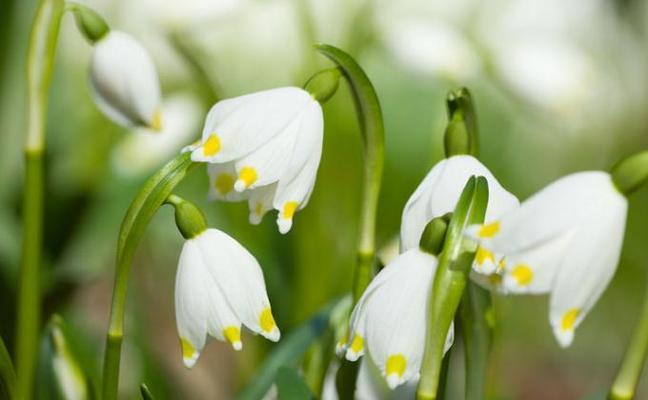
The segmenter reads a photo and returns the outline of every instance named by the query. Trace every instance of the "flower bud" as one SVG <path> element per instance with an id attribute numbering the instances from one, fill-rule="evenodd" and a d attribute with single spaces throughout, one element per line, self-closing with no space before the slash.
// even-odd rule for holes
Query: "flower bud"
<path id="1" fill-rule="evenodd" d="M 161 100 L 158 76 L 152 59 L 145 49 L 132 37 L 125 33 L 117 31 L 111 31 L 96 42 L 90 65 L 90 81 L 96 103 L 103 113 L 113 121 L 125 127 L 143 126 L 156 130 L 160 130 L 161 118 L 159 109 Z"/>
<path id="2" fill-rule="evenodd" d="M 74 13 L 76 24 L 79 30 L 83 35 L 87 39 L 93 44 L 109 33 L 110 29 L 104 19 L 96 12 L 90 8 L 84 5 L 76 3 L 68 3 L 68 9 Z"/>
<path id="3" fill-rule="evenodd" d="M 339 68 L 335 67 L 318 72 L 309 79 L 304 86 L 304 89 L 308 92 L 320 103 L 324 103 L 335 94 L 339 86 L 339 79 L 341 75 L 341 72 Z"/>
<path id="4" fill-rule="evenodd" d="M 467 154 L 476 155 L 477 151 L 477 127 L 473 103 L 469 90 L 464 88 L 448 93 L 446 101 L 449 121 L 445 134 L 444 141 L 446 157 L 456 155 Z"/>

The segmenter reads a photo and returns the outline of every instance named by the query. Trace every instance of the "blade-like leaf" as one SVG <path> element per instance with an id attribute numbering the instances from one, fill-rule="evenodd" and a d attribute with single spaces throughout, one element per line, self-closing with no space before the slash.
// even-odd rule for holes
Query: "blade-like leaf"
<path id="1" fill-rule="evenodd" d="M 303 378 L 294 368 L 286 367 L 282 367 L 278 370 L 276 382 L 278 393 L 278 398 L 281 400 L 302 400 L 315 399 L 315 397 L 305 382 Z"/>
<path id="2" fill-rule="evenodd" d="M 15 398 L 15 389 L 16 377 L 13 365 L 9 354 L 1 337 L 0 338 L 0 398 L 5 398 L 11 400 Z"/>

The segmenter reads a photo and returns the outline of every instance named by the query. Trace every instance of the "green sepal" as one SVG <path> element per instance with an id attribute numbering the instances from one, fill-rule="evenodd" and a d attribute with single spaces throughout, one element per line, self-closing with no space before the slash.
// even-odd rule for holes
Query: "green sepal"
<path id="1" fill-rule="evenodd" d="M 323 104 L 331 98 L 336 92 L 339 86 L 339 81 L 342 73 L 338 67 L 334 67 L 320 71 L 310 77 L 304 86 L 304 89 L 312 95 L 314 99 Z"/>
<path id="2" fill-rule="evenodd" d="M 78 3 L 68 2 L 66 5 L 67 10 L 73 12 L 78 29 L 89 42 L 93 44 L 100 40 L 110 32 L 110 28 L 103 18 L 96 12 L 87 6 Z"/>
<path id="3" fill-rule="evenodd" d="M 627 196 L 631 194 L 642 186 L 648 182 L 648 150 L 644 150 L 623 159 L 616 163 L 611 169 L 611 173 L 612 179 L 615 185 L 620 192 Z"/>
<path id="4" fill-rule="evenodd" d="M 174 206 L 175 210 L 175 219 L 176 225 L 182 235 L 186 239 L 192 239 L 203 233 L 207 228 L 207 222 L 205 217 L 201 210 L 194 204 L 176 195 L 171 194 L 166 200 L 165 203 Z"/>

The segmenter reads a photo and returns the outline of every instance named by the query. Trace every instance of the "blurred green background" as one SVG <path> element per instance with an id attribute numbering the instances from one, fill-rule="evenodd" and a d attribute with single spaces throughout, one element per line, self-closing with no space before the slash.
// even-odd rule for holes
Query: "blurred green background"
<path id="1" fill-rule="evenodd" d="M 86 80 L 90 47 L 77 32 L 70 14 L 64 18 L 51 94 L 47 133 L 45 223 L 44 324 L 55 310 L 67 320 L 75 353 L 85 369 L 97 382 L 114 275 L 114 254 L 119 224 L 131 199 L 147 176 L 184 145 L 198 138 L 204 113 L 215 100 L 273 87 L 303 84 L 309 75 L 330 64 L 311 49 L 311 43 L 324 42 L 339 46 L 355 56 L 374 83 L 381 101 L 386 125 L 386 160 L 378 223 L 378 245 L 386 245 L 396 236 L 404 203 L 431 166 L 442 157 L 442 135 L 446 120 L 444 98 L 448 90 L 464 84 L 471 89 L 478 110 L 482 159 L 504 186 L 522 199 L 561 175 L 585 169 L 606 169 L 620 157 L 648 147 L 648 3 L 640 0 L 494 0 L 490 1 L 360 0 L 89 0 L 84 2 L 102 13 L 113 29 L 129 31 L 154 55 L 166 98 L 180 97 L 190 104 L 186 131 L 164 137 L 166 145 L 152 145 L 145 132 L 130 132 L 113 125 L 94 107 Z M 316 187 L 308 207 L 296 216 L 294 228 L 286 237 L 278 234 L 272 215 L 259 226 L 248 225 L 247 204 L 207 203 L 205 170 L 198 167 L 177 191 L 201 205 L 212 225 L 229 233 L 254 253 L 263 267 L 274 312 L 282 332 L 290 331 L 334 297 L 349 291 L 357 236 L 361 174 L 361 142 L 348 90 L 345 86 L 325 106 L 324 150 Z M 605 390 L 610 384 L 634 324 L 645 288 L 648 259 L 648 190 L 643 189 L 632 197 L 622 261 L 612 284 L 579 329 L 574 345 L 561 351 L 550 332 L 546 297 L 496 297 L 498 323 L 490 379 L 490 394 L 497 399 L 576 399 Z M 225 399 L 244 385 L 272 344 L 246 334 L 244 351 L 236 353 L 220 341 L 208 345 L 193 371 L 183 368 L 174 322 L 173 291 L 176 264 L 182 241 L 173 224 L 172 210 L 163 208 L 153 221 L 137 255 L 129 295 L 122 365 L 121 395 L 136 399 L 138 385 L 144 381 L 158 398 Z M 21 224 L 22 162 L 21 144 L 26 123 L 25 51 L 36 0 L 3 0 L 0 15 L 0 334 L 12 351 Z M 463 373 L 459 357 L 455 357 L 450 398 L 459 398 Z M 648 398 L 648 382 L 642 382 L 638 398 Z"/>

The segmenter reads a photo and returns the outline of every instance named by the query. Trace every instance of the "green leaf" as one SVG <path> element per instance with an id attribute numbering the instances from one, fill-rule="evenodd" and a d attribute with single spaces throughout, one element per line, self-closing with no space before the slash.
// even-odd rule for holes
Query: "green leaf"
<path id="1" fill-rule="evenodd" d="M 140 392 L 143 400 L 154 400 L 154 398 L 150 391 L 149 390 L 146 384 L 142 383 L 140 387 Z"/>
<path id="2" fill-rule="evenodd" d="M 258 400 L 263 398 L 277 378 L 278 371 L 283 367 L 287 366 L 296 367 L 304 353 L 309 347 L 330 325 L 331 317 L 335 310 L 337 305 L 345 300 L 341 299 L 328 304 L 324 309 L 305 323 L 291 332 L 282 339 L 279 345 L 272 350 L 252 379 L 250 383 L 236 396 L 236 400 Z"/>
<path id="3" fill-rule="evenodd" d="M 38 369 L 38 399 L 93 399 L 93 389 L 91 383 L 85 374 L 67 340 L 67 328 L 60 316 L 54 315 L 47 327 L 41 343 L 40 363 Z"/>
<path id="4" fill-rule="evenodd" d="M 15 391 L 16 377 L 13 365 L 9 354 L 1 337 L 0 338 L 0 398 L 12 400 L 15 398 Z"/>
<path id="5" fill-rule="evenodd" d="M 278 370 L 277 375 L 276 383 L 278 391 L 278 400 L 294 400 L 315 399 L 315 397 L 305 382 L 302 376 L 298 373 L 296 369 L 284 366 Z"/>

